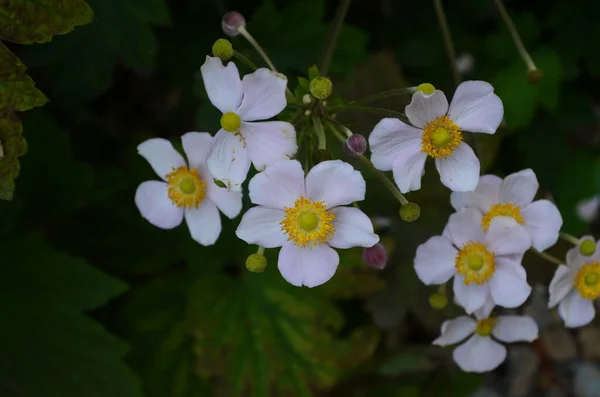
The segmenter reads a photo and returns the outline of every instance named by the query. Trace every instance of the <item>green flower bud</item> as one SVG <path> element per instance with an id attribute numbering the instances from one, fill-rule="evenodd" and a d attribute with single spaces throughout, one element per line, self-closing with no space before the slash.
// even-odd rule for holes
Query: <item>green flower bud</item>
<path id="1" fill-rule="evenodd" d="M 230 59 L 233 55 L 233 51 L 232 44 L 228 40 L 224 39 L 219 39 L 215 41 L 212 47 L 213 56 L 220 58 L 222 61 L 226 61 Z"/>
<path id="2" fill-rule="evenodd" d="M 438 292 L 435 293 L 431 294 L 429 298 L 429 303 L 431 307 L 437 310 L 441 310 L 445 308 L 448 304 L 448 300 L 444 293 Z"/>
<path id="3" fill-rule="evenodd" d="M 310 87 L 309 85 L 310 92 L 315 98 L 323 100 L 327 98 L 331 95 L 332 91 L 332 84 L 331 80 L 325 77 L 317 77 L 310 81 Z"/>
<path id="4" fill-rule="evenodd" d="M 596 250 L 596 245 L 594 241 L 595 240 L 587 239 L 581 242 L 579 246 L 579 251 L 582 255 L 587 256 L 591 256 L 595 254 Z"/>
<path id="5" fill-rule="evenodd" d="M 420 91 L 427 95 L 430 95 L 434 93 L 435 92 L 435 88 L 432 84 L 428 83 L 423 83 L 419 85 L 418 85 L 415 91 L 417 92 Z"/>
<path id="6" fill-rule="evenodd" d="M 261 273 L 266 269 L 267 265 L 267 260 L 265 256 L 258 253 L 249 255 L 246 261 L 246 267 L 250 272 L 257 273 Z"/>
<path id="7" fill-rule="evenodd" d="M 418 219 L 420 215 L 420 209 L 419 205 L 413 202 L 409 202 L 401 207 L 399 212 L 400 218 L 404 221 L 409 223 L 414 221 Z"/>
<path id="8" fill-rule="evenodd" d="M 312 99 L 310 95 L 309 94 L 305 94 L 302 98 L 303 105 L 304 104 L 310 104 L 312 101 Z"/>

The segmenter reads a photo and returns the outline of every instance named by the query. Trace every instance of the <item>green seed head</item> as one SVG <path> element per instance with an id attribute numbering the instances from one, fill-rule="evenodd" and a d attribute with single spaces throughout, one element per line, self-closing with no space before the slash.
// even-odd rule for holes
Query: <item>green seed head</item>
<path id="1" fill-rule="evenodd" d="M 266 268 L 267 264 L 267 260 L 265 256 L 258 253 L 249 255 L 246 261 L 246 267 L 250 272 L 259 273 L 263 272 Z"/>
<path id="2" fill-rule="evenodd" d="M 582 255 L 587 256 L 591 256 L 595 254 L 596 250 L 596 245 L 594 241 L 589 239 L 586 239 L 581 242 L 579 246 L 579 251 Z"/>
<path id="3" fill-rule="evenodd" d="M 219 39 L 215 41 L 212 47 L 213 56 L 220 58 L 222 61 L 226 61 L 230 59 L 233 55 L 233 51 L 232 44 L 228 40 L 224 39 Z"/>
<path id="4" fill-rule="evenodd" d="M 309 85 L 310 92 L 315 98 L 323 100 L 327 98 L 331 95 L 332 91 L 332 84 L 331 80 L 325 77 L 317 77 L 310 81 L 310 87 Z"/>
<path id="5" fill-rule="evenodd" d="M 409 202 L 401 207 L 399 212 L 400 218 L 404 221 L 409 223 L 413 222 L 419 218 L 420 214 L 420 208 L 418 204 L 413 202 Z"/>

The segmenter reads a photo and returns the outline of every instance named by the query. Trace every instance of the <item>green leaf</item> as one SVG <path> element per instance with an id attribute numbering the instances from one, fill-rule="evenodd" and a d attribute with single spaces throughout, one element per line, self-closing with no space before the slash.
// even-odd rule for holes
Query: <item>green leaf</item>
<path id="1" fill-rule="evenodd" d="M 390 376 L 397 376 L 402 374 L 418 372 L 425 372 L 430 371 L 435 367 L 433 362 L 426 354 L 404 353 L 400 353 L 379 367 L 378 371 L 381 375 Z"/>
<path id="2" fill-rule="evenodd" d="M 3 295 L 0 305 L 3 321 L 0 327 L 0 354 L 3 358 L 0 363 L 0 388 L 17 391 L 19 395 L 30 397 L 141 397 L 137 380 L 121 360 L 127 351 L 127 346 L 83 313 L 101 307 L 110 299 L 122 293 L 126 288 L 124 284 L 87 265 L 84 261 L 55 250 L 37 237 L 30 236 L 4 244 L 1 262 L 2 270 L 0 285 Z"/>
<path id="3" fill-rule="evenodd" d="M 0 28 L 0 39 L 11 41 L 21 44 L 43 43 L 51 40 L 53 36 L 67 33 L 73 30 L 75 26 L 91 23 L 93 16 L 93 12 L 86 2 L 82 0 L 63 0 L 59 1 L 51 0 L 9 0 L 0 3 L 0 17 L 2 21 Z"/>
<path id="4" fill-rule="evenodd" d="M 22 156 L 27 151 L 27 144 L 22 135 L 22 128 L 21 123 L 14 113 L 8 111 L 0 112 L 0 145 L 2 145 L 2 151 L 3 155 L 0 159 L 0 200 L 12 200 L 15 186 L 14 179 L 18 176 L 20 168 L 18 157 Z"/>
<path id="5" fill-rule="evenodd" d="M 311 65 L 308 69 L 308 80 L 311 81 L 316 78 L 319 77 L 320 77 L 320 73 L 316 65 Z"/>

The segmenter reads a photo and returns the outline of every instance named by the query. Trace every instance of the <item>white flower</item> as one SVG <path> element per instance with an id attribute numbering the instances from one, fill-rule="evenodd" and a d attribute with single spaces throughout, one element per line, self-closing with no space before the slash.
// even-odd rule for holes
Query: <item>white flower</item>
<path id="1" fill-rule="evenodd" d="M 387 118 L 380 121 L 375 127 L 369 138 L 369 142 L 372 153 L 371 160 L 376 168 L 385 171 L 392 170 L 395 181 L 402 193 L 420 189 L 425 162 L 428 155 L 434 158 L 443 184 L 454 191 L 472 191 L 477 186 L 480 169 L 480 164 L 472 149 L 463 140 L 462 131 L 467 131 L 494 134 L 503 117 L 503 105 L 490 84 L 482 81 L 467 81 L 458 86 L 450 106 L 443 92 L 438 90 L 428 96 L 419 90 L 412 97 L 412 101 L 404 110 L 413 127 L 397 119 Z"/>
<path id="2" fill-rule="evenodd" d="M 486 233 L 481 229 L 482 216 L 480 212 L 474 209 L 464 209 L 451 216 L 442 236 L 434 236 L 418 247 L 414 265 L 419 279 L 427 285 L 444 283 L 454 276 L 453 287 L 456 301 L 470 314 L 482 307 L 490 296 L 496 305 L 511 308 L 520 306 L 529 296 L 531 289 L 527 282 L 525 269 L 521 266 L 519 257 L 530 247 L 530 239 L 524 229 L 515 227 L 516 221 L 509 217 L 500 216 L 493 219 Z"/>
<path id="3" fill-rule="evenodd" d="M 357 208 L 343 206 L 365 199 L 365 182 L 361 174 L 349 164 L 339 160 L 325 161 L 313 167 L 305 177 L 300 163 L 295 160 L 284 160 L 272 164 L 262 172 L 253 177 L 249 185 L 249 193 L 251 201 L 258 206 L 249 209 L 244 215 L 236 232 L 238 237 L 250 244 L 255 244 L 268 248 L 281 247 L 278 260 L 278 267 L 283 277 L 292 285 L 313 287 L 325 283 L 335 274 L 339 261 L 339 256 L 333 248 L 370 247 L 376 244 L 379 240 L 368 217 Z"/>
<path id="4" fill-rule="evenodd" d="M 576 212 L 579 217 L 583 220 L 587 222 L 592 222 L 597 216 L 600 209 L 600 195 L 596 195 L 588 199 L 580 201 L 576 206 Z"/>
<path id="5" fill-rule="evenodd" d="M 475 208 L 483 214 L 482 225 L 485 231 L 489 227 L 491 220 L 498 216 L 510 216 L 522 227 L 526 230 L 531 239 L 533 247 L 539 251 L 543 251 L 555 244 L 559 237 L 559 232 L 563 222 L 561 215 L 556 206 L 548 200 L 541 200 L 533 201 L 539 186 L 535 173 L 529 168 L 507 176 L 504 180 L 494 175 L 485 175 L 480 177 L 478 185 L 473 192 L 452 192 L 451 197 L 452 206 L 457 210 L 464 208 Z"/>
<path id="6" fill-rule="evenodd" d="M 572 328 L 582 326 L 591 322 L 596 314 L 593 301 L 600 297 L 600 242 L 595 242 L 592 236 L 585 236 L 580 240 L 594 247 L 591 243 L 595 243 L 595 249 L 591 250 L 592 254 L 588 256 L 582 254 L 579 247 L 575 247 L 567 251 L 566 264 L 558 267 L 549 287 L 549 309 L 559 305 L 559 315 L 564 320 L 566 327 Z"/>
<path id="7" fill-rule="evenodd" d="M 286 106 L 285 92 L 287 80 L 284 75 L 262 68 L 246 76 L 241 81 L 236 65 L 231 61 L 225 68 L 219 58 L 207 57 L 201 71 L 208 96 L 213 105 L 223 113 L 221 120 L 221 128 L 214 137 L 209 150 L 207 162 L 210 171 L 215 178 L 221 181 L 231 190 L 239 191 L 246 178 L 251 161 L 257 170 L 262 171 L 266 165 L 278 160 L 291 158 L 297 152 L 296 131 L 290 123 L 280 121 L 254 122 L 271 118 L 280 113 Z"/>
<path id="8" fill-rule="evenodd" d="M 433 345 L 446 346 L 455 344 L 472 335 L 468 340 L 457 347 L 453 353 L 454 360 L 463 371 L 480 373 L 490 371 L 498 367 L 506 358 L 507 352 L 505 347 L 493 339 L 508 343 L 524 341 L 531 342 L 538 338 L 538 327 L 534 319 L 528 316 L 507 316 L 489 317 L 494 305 L 486 303 L 483 308 L 475 312 L 475 319 L 465 316 L 446 321 L 442 324 L 440 337 L 433 341 Z"/>
<path id="9" fill-rule="evenodd" d="M 156 173 L 163 181 L 145 181 L 136 189 L 135 202 L 142 216 L 152 224 L 163 229 L 171 229 L 179 225 L 185 217 L 192 238 L 203 245 L 213 245 L 221 232 L 221 223 L 219 210 L 231 219 L 239 214 L 242 204 L 242 192 L 231 192 L 216 185 L 206 166 L 206 154 L 212 139 L 209 133 L 189 132 L 180 137 L 188 162 L 174 148 L 168 140 L 160 138 L 146 140 L 138 146 L 138 153 L 148 161 Z"/>

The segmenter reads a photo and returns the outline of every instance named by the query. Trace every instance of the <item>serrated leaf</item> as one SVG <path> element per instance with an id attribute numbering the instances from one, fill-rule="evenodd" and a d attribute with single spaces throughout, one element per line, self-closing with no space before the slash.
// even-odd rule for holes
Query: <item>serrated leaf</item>
<path id="1" fill-rule="evenodd" d="M 51 40 L 54 35 L 64 34 L 73 30 L 75 26 L 87 24 L 93 20 L 93 12 L 86 2 L 82 0 L 63 0 L 59 1 L 51 0 L 8 0 L 0 3 L 0 17 L 2 21 L 0 28 L 0 39 L 11 41 L 21 44 L 43 43 Z"/>

